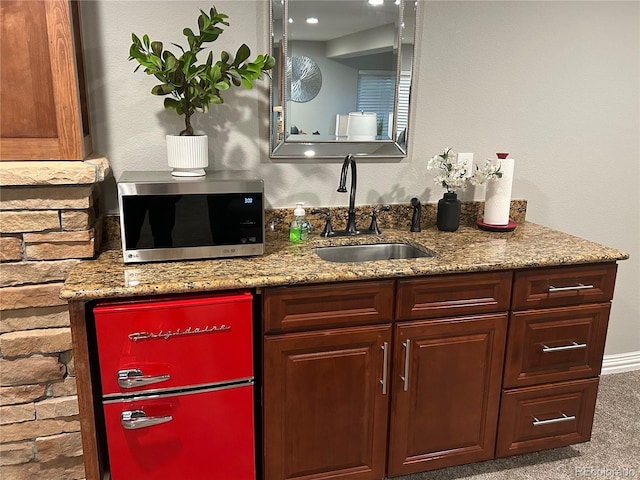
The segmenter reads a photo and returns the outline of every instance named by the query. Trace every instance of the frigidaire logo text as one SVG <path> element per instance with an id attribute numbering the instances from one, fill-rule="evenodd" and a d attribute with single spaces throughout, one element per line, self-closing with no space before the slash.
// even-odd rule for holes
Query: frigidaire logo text
<path id="1" fill-rule="evenodd" d="M 162 339 L 167 340 L 173 337 L 219 332 L 232 329 L 227 325 L 223 324 L 218 326 L 207 326 L 203 328 L 197 327 L 194 328 L 188 327 L 184 329 L 170 330 L 161 330 L 156 333 L 152 332 L 138 332 L 130 333 L 128 336 L 131 341 L 136 342 L 146 340 Z"/>

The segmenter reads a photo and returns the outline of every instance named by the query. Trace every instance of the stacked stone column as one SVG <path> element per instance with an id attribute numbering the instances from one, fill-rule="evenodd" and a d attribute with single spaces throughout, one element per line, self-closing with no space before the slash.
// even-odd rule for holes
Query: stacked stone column
<path id="1" fill-rule="evenodd" d="M 84 473 L 69 317 L 66 302 L 59 299 L 59 291 L 69 271 L 81 260 L 93 257 L 99 248 L 102 219 L 98 205 L 99 185 L 110 171 L 106 158 L 95 158 L 82 162 L 50 161 L 0 162 L 0 467 L 3 480 L 16 480 L 38 478 L 68 480 L 84 478 Z"/>

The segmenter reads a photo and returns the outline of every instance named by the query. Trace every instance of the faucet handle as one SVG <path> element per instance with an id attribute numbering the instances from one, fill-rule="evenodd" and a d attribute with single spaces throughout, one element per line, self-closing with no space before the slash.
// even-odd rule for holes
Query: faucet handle
<path id="1" fill-rule="evenodd" d="M 379 213 L 388 211 L 391 209 L 390 205 L 384 205 L 379 208 L 375 207 L 374 208 L 371 214 L 372 219 L 369 227 L 369 231 L 373 232 L 378 235 L 382 233 L 381 232 L 377 223 L 377 217 Z"/>
<path id="2" fill-rule="evenodd" d="M 379 208 L 374 207 L 372 214 L 372 215 L 376 215 L 381 212 L 386 212 L 390 211 L 391 208 L 390 205 L 383 205 Z"/>
<path id="3" fill-rule="evenodd" d="M 334 234 L 333 228 L 331 224 L 331 214 L 329 210 L 325 209 L 312 209 L 310 214 L 324 214 L 326 218 L 324 229 L 320 235 L 324 237 L 328 237 Z"/>

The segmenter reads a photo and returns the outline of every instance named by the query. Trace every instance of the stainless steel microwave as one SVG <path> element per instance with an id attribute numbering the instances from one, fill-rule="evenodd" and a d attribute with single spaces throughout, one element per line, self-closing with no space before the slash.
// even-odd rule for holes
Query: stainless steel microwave
<path id="1" fill-rule="evenodd" d="M 264 190 L 263 181 L 247 172 L 234 171 L 224 172 L 209 172 L 203 177 L 173 177 L 170 172 L 129 171 L 123 173 L 118 181 L 118 191 L 123 257 L 125 263 L 215 258 L 259 255 L 264 253 Z"/>

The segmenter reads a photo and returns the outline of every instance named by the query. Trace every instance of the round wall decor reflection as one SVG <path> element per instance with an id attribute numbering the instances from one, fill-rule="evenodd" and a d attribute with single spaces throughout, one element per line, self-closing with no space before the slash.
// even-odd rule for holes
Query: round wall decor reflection
<path id="1" fill-rule="evenodd" d="M 306 56 L 294 56 L 287 59 L 287 75 L 290 87 L 289 97 L 292 101 L 300 103 L 308 102 L 317 96 L 321 88 L 322 82 L 322 77 L 320 69 L 316 62 L 312 59 Z"/>

